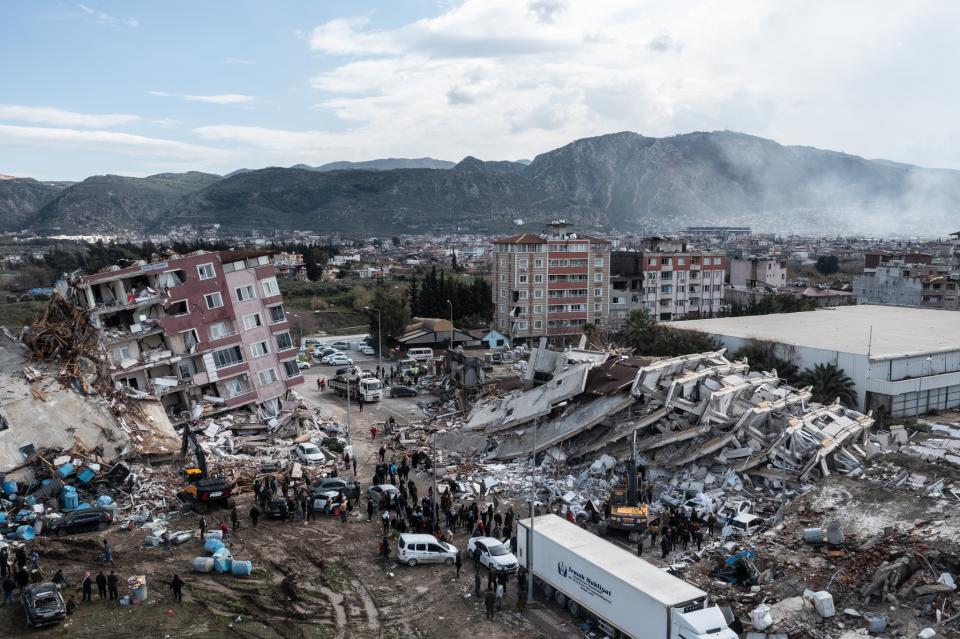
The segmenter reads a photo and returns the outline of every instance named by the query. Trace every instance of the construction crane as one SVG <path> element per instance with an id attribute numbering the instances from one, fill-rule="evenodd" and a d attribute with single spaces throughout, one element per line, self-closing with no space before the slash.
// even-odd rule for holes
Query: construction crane
<path id="1" fill-rule="evenodd" d="M 199 444 L 189 423 L 183 426 L 183 433 L 181 451 L 181 459 L 186 460 L 188 450 L 192 448 L 196 458 L 196 466 L 184 466 L 183 473 L 186 485 L 178 494 L 179 498 L 197 512 L 204 513 L 211 507 L 233 507 L 234 503 L 231 499 L 234 485 L 221 476 L 211 477 L 208 471 L 205 453 Z"/>

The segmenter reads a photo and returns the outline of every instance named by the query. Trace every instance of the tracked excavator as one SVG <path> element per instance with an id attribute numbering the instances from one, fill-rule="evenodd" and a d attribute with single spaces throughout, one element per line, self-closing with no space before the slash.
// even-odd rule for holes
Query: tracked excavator
<path id="1" fill-rule="evenodd" d="M 199 444 L 189 423 L 184 425 L 180 458 L 186 463 L 188 451 L 192 448 L 196 459 L 196 466 L 184 466 L 183 473 L 185 484 L 182 490 L 178 492 L 178 496 L 182 502 L 196 512 L 205 513 L 211 508 L 222 507 L 232 508 L 234 504 L 232 497 L 234 485 L 221 476 L 209 476 L 205 453 Z"/>

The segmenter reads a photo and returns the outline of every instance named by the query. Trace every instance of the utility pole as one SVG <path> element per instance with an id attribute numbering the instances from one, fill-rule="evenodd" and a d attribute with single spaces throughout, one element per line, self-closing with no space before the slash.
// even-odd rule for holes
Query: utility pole
<path id="1" fill-rule="evenodd" d="M 533 565 L 532 560 L 533 548 L 532 550 L 535 512 L 535 493 L 536 459 L 536 437 L 539 421 L 539 419 L 535 419 L 533 425 L 533 440 L 531 466 L 530 520 L 530 524 L 527 543 L 527 604 L 532 603 L 533 597 L 533 575 L 532 571 Z"/>
<path id="2" fill-rule="evenodd" d="M 352 447 L 352 442 L 350 406 L 350 381 L 348 377 L 347 383 L 346 399 L 347 413 L 347 445 Z"/>
<path id="3" fill-rule="evenodd" d="M 382 361 L 382 333 L 381 314 L 381 310 L 377 308 L 369 307 L 364 307 L 364 310 L 371 311 L 376 311 L 378 318 L 378 365 L 381 371 L 383 370 Z"/>
<path id="4" fill-rule="evenodd" d="M 438 527 L 439 514 L 438 510 L 439 496 L 438 497 L 436 478 L 437 480 L 437 469 L 438 461 L 436 447 L 436 432 L 434 432 L 432 436 L 432 457 L 433 461 L 432 466 L 432 482 L 433 498 L 431 501 L 431 507 L 433 511 L 431 518 L 435 527 Z"/>
<path id="5" fill-rule="evenodd" d="M 454 346 L 454 336 L 453 313 L 453 306 L 452 301 L 448 299 L 447 302 L 449 306 L 450 312 L 450 322 L 451 326 L 450 335 L 450 342 L 448 350 L 453 350 Z"/>

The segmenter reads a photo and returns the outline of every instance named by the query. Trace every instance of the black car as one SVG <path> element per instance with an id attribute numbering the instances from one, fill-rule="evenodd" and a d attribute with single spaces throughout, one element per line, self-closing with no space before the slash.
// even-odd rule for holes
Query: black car
<path id="1" fill-rule="evenodd" d="M 59 536 L 81 532 L 105 530 L 113 521 L 113 515 L 111 511 L 103 508 L 86 508 L 72 511 L 56 522 L 50 525 L 48 530 L 51 534 Z"/>
<path id="2" fill-rule="evenodd" d="M 336 477 L 328 477 L 319 480 L 312 485 L 312 492 L 321 492 L 334 491 L 343 492 L 345 496 L 351 499 L 356 499 L 359 494 L 360 489 L 358 485 L 355 481 Z"/>
<path id="3" fill-rule="evenodd" d="M 281 498 L 271 500 L 263 514 L 269 518 L 274 519 L 287 520 L 289 513 L 289 509 L 287 501 Z"/>
<path id="4" fill-rule="evenodd" d="M 27 623 L 33 627 L 39 627 L 56 623 L 66 618 L 66 606 L 58 587 L 53 583 L 48 582 L 26 586 L 21 595 L 21 602 L 25 612 Z"/>
<path id="5" fill-rule="evenodd" d="M 390 392 L 389 390 L 390 397 L 415 397 L 419 394 L 415 389 L 410 387 L 400 385 L 390 386 Z"/>

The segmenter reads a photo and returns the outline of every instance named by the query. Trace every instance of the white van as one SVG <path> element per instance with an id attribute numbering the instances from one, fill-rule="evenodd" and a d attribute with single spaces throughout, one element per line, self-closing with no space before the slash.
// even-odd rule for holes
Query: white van
<path id="1" fill-rule="evenodd" d="M 409 348 L 406 354 L 408 358 L 414 359 L 420 362 L 428 361 L 433 358 L 434 354 L 433 349 L 424 347 Z"/>
<path id="2" fill-rule="evenodd" d="M 420 563 L 441 563 L 452 566 L 458 553 L 457 548 L 443 541 L 439 541 L 431 534 L 409 534 L 405 533 L 400 535 L 397 544 L 397 550 L 398 561 L 412 567 Z"/>

